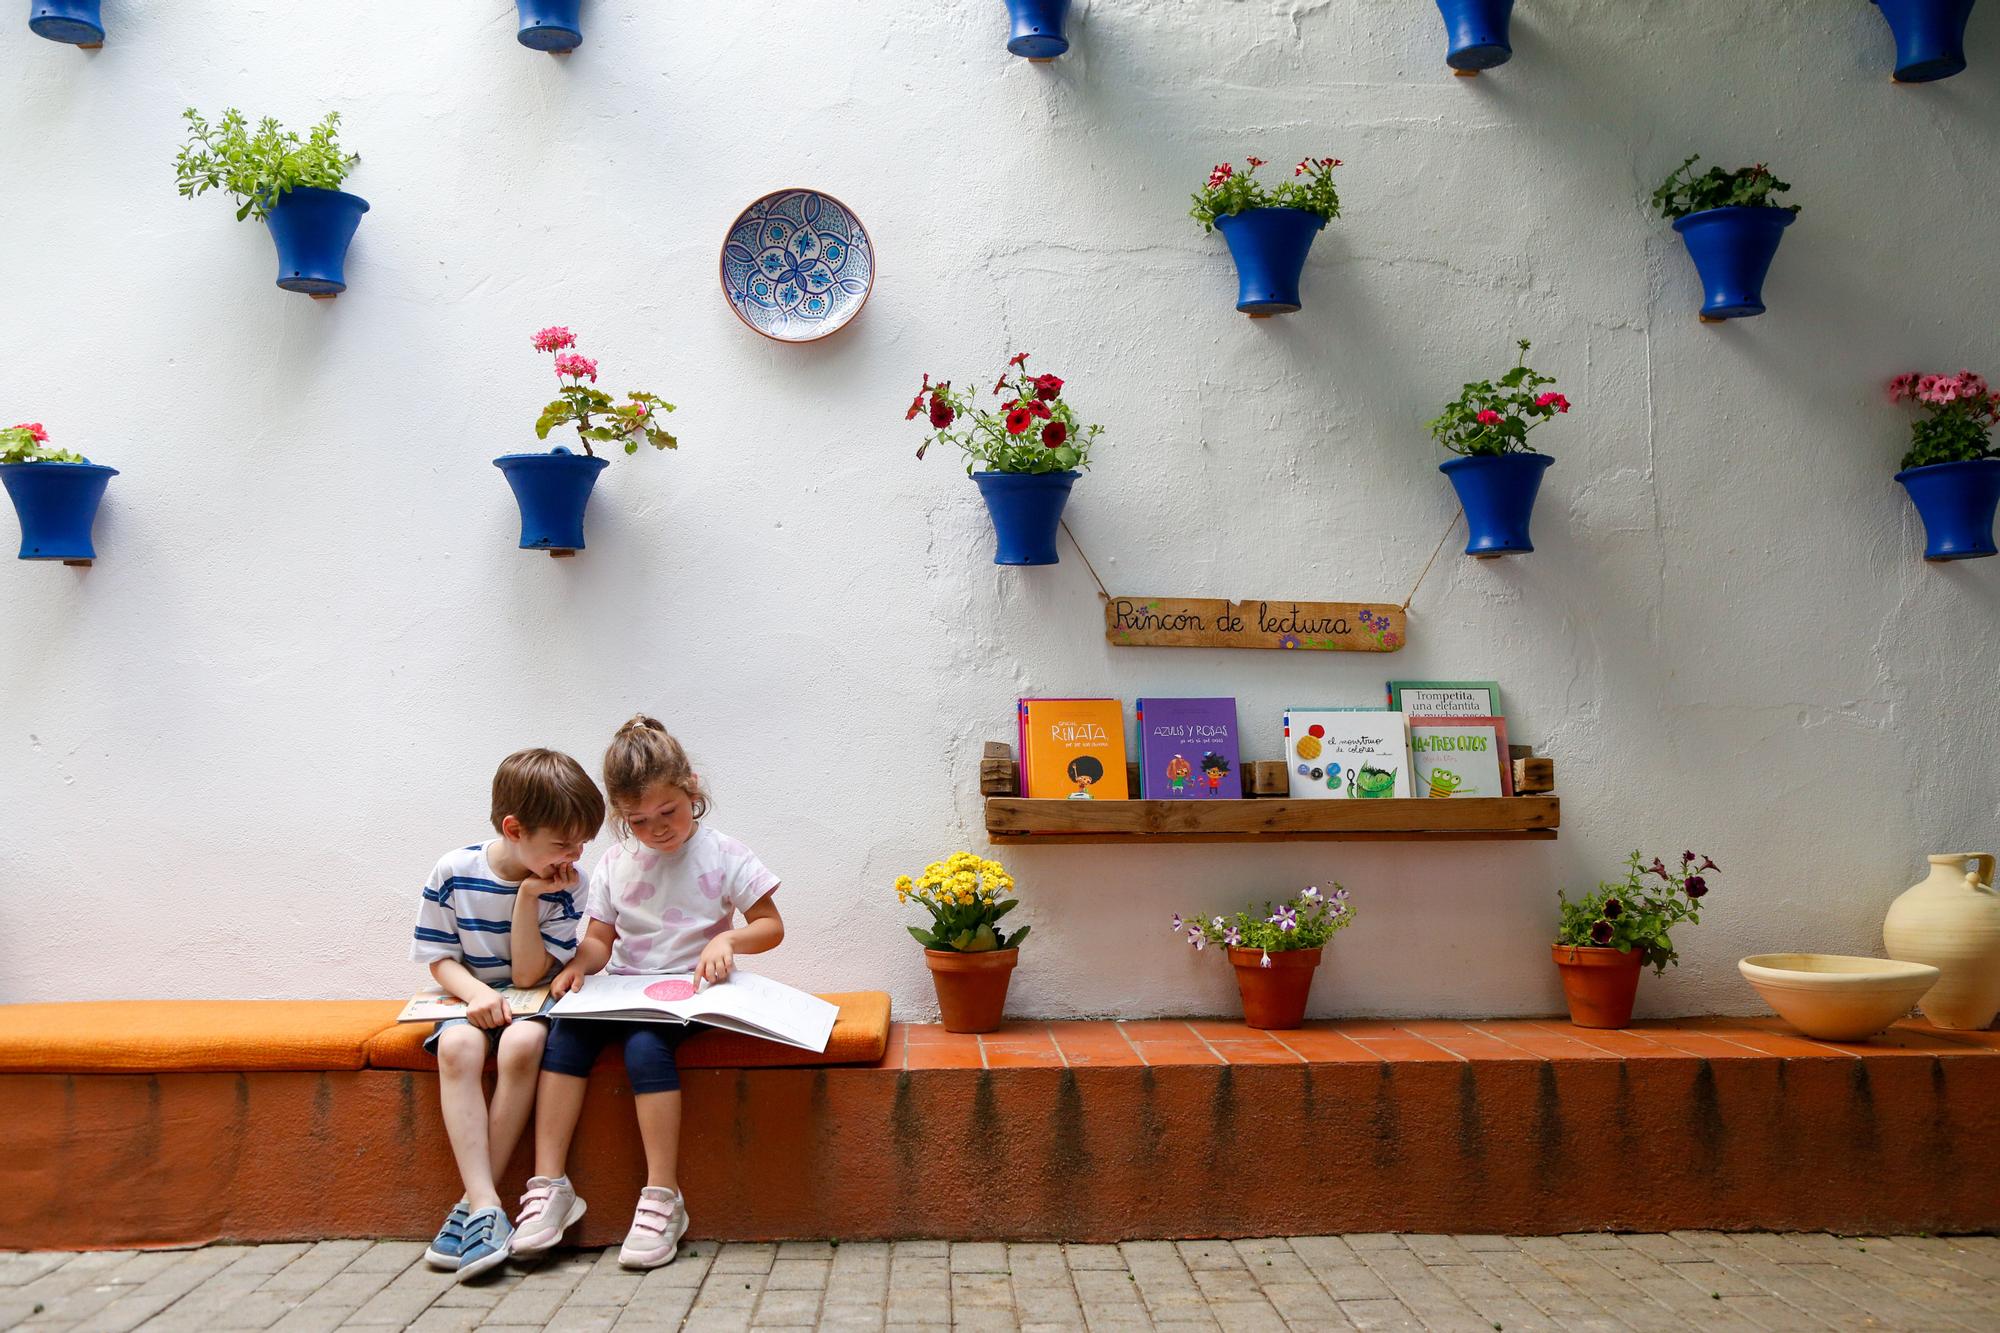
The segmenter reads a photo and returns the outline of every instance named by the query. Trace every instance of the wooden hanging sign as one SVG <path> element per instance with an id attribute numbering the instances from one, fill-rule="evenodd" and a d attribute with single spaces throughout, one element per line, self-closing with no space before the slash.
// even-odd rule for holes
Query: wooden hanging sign
<path id="1" fill-rule="evenodd" d="M 1117 646 L 1317 650 L 1321 651 L 1394 652 L 1406 644 L 1406 613 L 1394 604 L 1169 598 L 1107 597 L 1105 604 L 1106 638 Z"/>

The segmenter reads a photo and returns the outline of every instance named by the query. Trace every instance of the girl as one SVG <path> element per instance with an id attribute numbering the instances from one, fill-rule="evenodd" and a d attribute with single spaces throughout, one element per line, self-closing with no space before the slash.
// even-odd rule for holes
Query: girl
<path id="1" fill-rule="evenodd" d="M 746 847 L 704 823 L 709 797 L 680 744 L 654 719 L 640 715 L 621 726 L 604 757 L 605 786 L 620 842 L 602 857 L 590 879 L 586 909 L 587 933 L 551 986 L 558 998 L 608 964 L 614 974 L 693 973 L 698 985 L 727 981 L 736 955 L 768 951 L 783 939 L 783 923 L 771 896 L 780 882 Z M 557 1018 L 547 1040 L 538 1092 L 534 1177 L 529 1180 L 509 1249 L 518 1257 L 550 1250 L 586 1210 L 566 1177 L 566 1161 L 594 1060 L 606 1043 L 622 1042 L 648 1171 L 619 1261 L 625 1268 L 654 1268 L 671 1262 L 688 1223 L 676 1176 L 681 1108 L 675 1048 L 694 1029 L 677 1024 Z M 738 911 L 746 924 L 731 929 Z"/>

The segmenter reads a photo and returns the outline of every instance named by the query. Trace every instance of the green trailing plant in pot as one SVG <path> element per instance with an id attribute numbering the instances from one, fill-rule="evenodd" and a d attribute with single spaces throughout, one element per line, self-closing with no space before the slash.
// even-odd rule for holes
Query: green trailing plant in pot
<path id="1" fill-rule="evenodd" d="M 1236 976 L 1247 1025 L 1267 1029 L 1297 1028 L 1303 1020 L 1311 985 L 1327 942 L 1354 920 L 1347 891 L 1336 883 L 1329 891 L 1311 885 L 1283 904 L 1264 903 L 1261 912 L 1252 906 L 1231 916 L 1173 916 L 1172 927 L 1198 952 L 1212 945 L 1226 949 Z"/>
<path id="2" fill-rule="evenodd" d="M 1991 432 L 2000 415 L 2000 394 L 1993 393 L 1984 377 L 1964 369 L 1955 376 L 1912 372 L 1895 376 L 1886 386 L 1890 402 L 1916 404 L 1924 414 L 1912 424 L 1910 445 L 1895 476 L 1917 508 L 1926 530 L 1925 559 L 1936 562 L 1993 556 L 1996 552 L 1994 533 L 1996 509 L 2000 509 L 2000 456 L 1994 449 Z"/>
<path id="3" fill-rule="evenodd" d="M 595 480 L 609 460 L 597 455 L 593 445 L 621 446 L 626 454 L 636 454 L 643 443 L 662 451 L 678 448 L 678 441 L 662 423 L 676 407 L 647 391 L 630 391 L 622 402 L 596 387 L 598 362 L 576 350 L 577 337 L 566 327 L 553 326 L 535 332 L 531 341 L 536 351 L 552 355 L 560 394 L 542 409 L 535 423 L 536 437 L 544 442 L 557 428 L 572 428 L 584 452 L 580 456 L 560 444 L 548 453 L 510 453 L 492 461 L 505 475 L 519 504 L 522 521 L 520 549 L 545 550 L 553 556 L 569 556 L 584 548 L 584 518 Z"/>
<path id="4" fill-rule="evenodd" d="M 1340 216 L 1340 201 L 1331 173 L 1343 163 L 1337 158 L 1302 159 L 1291 178 L 1269 187 L 1256 178 L 1256 171 L 1268 163 L 1252 155 L 1241 173 L 1230 162 L 1215 165 L 1203 188 L 1194 194 L 1190 214 L 1207 232 L 1222 231 L 1239 275 L 1237 310 L 1256 318 L 1295 312 L 1302 308 L 1300 289 L 1303 267 L 1314 239 L 1327 222 Z"/>
<path id="5" fill-rule="evenodd" d="M 1529 526 L 1542 475 L 1555 459 L 1528 446 L 1528 434 L 1571 409 L 1570 399 L 1553 389 L 1555 378 L 1538 372 L 1524 364 L 1532 343 L 1522 338 L 1516 365 L 1498 378 L 1466 383 L 1460 393 L 1428 427 L 1434 440 L 1457 457 L 1439 465 L 1459 496 L 1469 529 L 1466 554 L 1481 558 L 1534 551 Z"/>
<path id="6" fill-rule="evenodd" d="M 1031 929 L 1025 926 L 1009 932 L 999 924 L 1016 906 L 1013 878 L 999 862 L 962 851 L 928 865 L 919 876 L 900 875 L 893 884 L 899 903 L 917 902 L 932 918 L 928 927 L 907 926 L 909 933 L 923 946 L 940 1005 L 942 1025 L 952 1032 L 989 1032 L 1001 1024 L 1011 974 L 1018 962 L 1018 948 Z"/>
<path id="7" fill-rule="evenodd" d="M 19 558 L 25 560 L 58 560 L 71 565 L 89 565 L 95 558 L 92 529 L 99 503 L 116 469 L 91 463 L 84 455 L 51 446 L 48 431 L 37 421 L 0 429 L 0 479 L 16 509 L 22 536 Z"/>
<path id="8" fill-rule="evenodd" d="M 1764 314 L 1762 287 L 1784 231 L 1800 211 L 1800 205 L 1779 205 L 1772 196 L 1791 189 L 1762 163 L 1727 171 L 1715 166 L 1698 175 L 1692 170 L 1700 155 L 1687 158 L 1652 195 L 1653 204 L 1681 236 L 1705 288 L 1700 318 L 1709 323 Z"/>
<path id="9" fill-rule="evenodd" d="M 1641 970 L 1650 965 L 1658 975 L 1679 958 L 1670 933 L 1678 926 L 1700 923 L 1700 903 L 1710 890 L 1708 875 L 1721 869 L 1709 857 L 1685 850 L 1677 867 L 1657 858 L 1645 865 L 1636 849 L 1628 858 L 1626 878 L 1620 883 L 1601 883 L 1596 890 L 1571 901 L 1559 888 L 1559 923 L 1551 956 L 1558 967 L 1573 1024 L 1587 1028 L 1623 1028 L 1629 1024 Z"/>
<path id="10" fill-rule="evenodd" d="M 237 220 L 254 219 L 265 222 L 279 255 L 278 287 L 324 299 L 345 291 L 344 259 L 368 201 L 339 189 L 360 157 L 346 152 L 338 142 L 339 112 L 330 112 L 302 138 L 268 116 L 252 127 L 240 111 L 231 107 L 213 125 L 192 106 L 184 111 L 189 136 L 174 164 L 179 192 L 190 199 L 213 189 L 225 190 L 238 200 Z"/>
<path id="11" fill-rule="evenodd" d="M 932 432 L 915 453 L 920 460 L 933 444 L 944 443 L 958 447 L 989 511 L 996 531 L 996 565 L 1049 565 L 1058 563 L 1056 539 L 1073 482 L 1090 466 L 1092 449 L 1103 427 L 1081 422 L 1064 395 L 1066 381 L 1052 373 L 1031 374 L 1027 368 L 1029 353 L 1013 354 L 993 388 L 994 408 L 980 406 L 978 389 L 958 390 L 948 381 L 933 382 L 927 373 L 904 419 L 925 418 Z"/>

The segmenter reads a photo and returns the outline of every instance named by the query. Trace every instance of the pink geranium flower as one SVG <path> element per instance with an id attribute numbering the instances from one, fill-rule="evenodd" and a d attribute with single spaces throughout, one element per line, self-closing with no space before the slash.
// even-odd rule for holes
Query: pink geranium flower
<path id="1" fill-rule="evenodd" d="M 1491 409 L 1485 409 L 1477 413 L 1476 420 L 1482 425 L 1494 425 L 1500 423 L 1503 419 L 1500 413 Z"/>
<path id="2" fill-rule="evenodd" d="M 558 353 L 555 359 L 555 369 L 559 377 L 568 376 L 580 379 L 587 378 L 593 382 L 597 380 L 597 365 L 595 361 L 580 354 L 570 353 Z"/>
<path id="3" fill-rule="evenodd" d="M 548 352 L 555 352 L 574 345 L 575 337 L 566 327 L 552 326 L 537 332 L 533 337 L 533 345 L 537 351 Z"/>
<path id="4" fill-rule="evenodd" d="M 47 443 L 49 437 L 41 422 L 33 423 L 17 423 L 12 429 L 26 431 L 38 443 Z"/>
<path id="5" fill-rule="evenodd" d="M 1541 395 L 1535 400 L 1537 405 L 1545 407 L 1552 405 L 1556 407 L 1559 413 L 1566 413 L 1570 408 L 1569 400 L 1562 394 L 1558 392 L 1549 392 Z"/>
<path id="6" fill-rule="evenodd" d="M 1893 377 L 1887 384 L 1887 396 L 1892 403 L 1913 399 L 1919 378 L 1917 372 L 1907 372 Z"/>

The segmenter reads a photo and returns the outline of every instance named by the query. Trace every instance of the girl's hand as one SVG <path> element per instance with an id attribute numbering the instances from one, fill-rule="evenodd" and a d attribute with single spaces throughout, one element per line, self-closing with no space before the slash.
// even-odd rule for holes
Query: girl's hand
<path id="1" fill-rule="evenodd" d="M 557 973 L 550 986 L 550 993 L 553 998 L 559 999 L 572 991 L 580 990 L 584 984 L 585 972 L 580 959 L 574 959 Z"/>
<path id="2" fill-rule="evenodd" d="M 467 1017 L 472 1025 L 481 1029 L 491 1029 L 505 1027 L 511 1022 L 512 1015 L 506 999 L 499 993 L 489 988 L 484 996 L 476 1001 L 468 1002 Z"/>
<path id="3" fill-rule="evenodd" d="M 703 950 L 696 970 L 696 979 L 710 985 L 719 984 L 727 980 L 733 968 L 734 952 L 729 934 L 725 933 L 710 941 Z"/>

